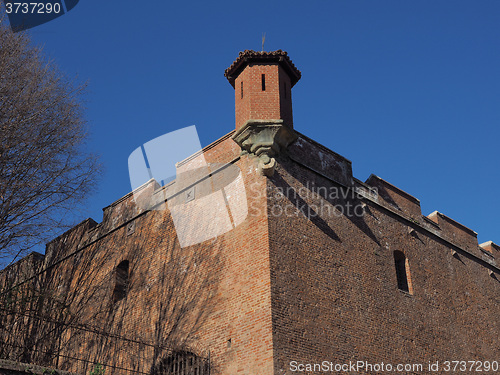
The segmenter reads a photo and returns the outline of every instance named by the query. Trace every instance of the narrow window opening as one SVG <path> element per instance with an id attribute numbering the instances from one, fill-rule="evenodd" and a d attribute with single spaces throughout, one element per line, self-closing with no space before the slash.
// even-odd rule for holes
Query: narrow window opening
<path id="1" fill-rule="evenodd" d="M 115 303 L 122 299 L 126 296 L 128 290 L 129 278 L 129 261 L 124 259 L 117 267 L 115 271 L 115 285 L 113 293 L 113 302 Z"/>
<path id="2" fill-rule="evenodd" d="M 265 74 L 262 74 L 261 78 L 262 80 L 262 91 L 265 91 L 266 90 L 265 79 Z"/>
<path id="3" fill-rule="evenodd" d="M 394 256 L 396 273 L 397 279 L 398 289 L 410 293 L 409 282 L 407 270 L 407 266 L 408 262 L 403 252 L 399 251 L 394 251 Z"/>
<path id="4" fill-rule="evenodd" d="M 243 81 L 241 81 L 241 99 L 243 99 Z"/>
<path id="5" fill-rule="evenodd" d="M 286 82 L 284 82 L 284 91 L 283 89 L 284 93 L 284 97 L 286 100 L 287 96 L 287 91 L 286 91 L 287 89 Z"/>

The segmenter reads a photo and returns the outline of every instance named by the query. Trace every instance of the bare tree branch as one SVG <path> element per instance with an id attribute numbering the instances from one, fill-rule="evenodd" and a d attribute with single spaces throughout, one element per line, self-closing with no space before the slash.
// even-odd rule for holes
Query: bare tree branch
<path id="1" fill-rule="evenodd" d="M 46 61 L 40 49 L 32 46 L 26 34 L 11 32 L 6 26 L 4 20 L 0 18 L 0 229 L 0 257 L 16 258 L 38 244 L 44 243 L 75 223 L 66 221 L 73 216 L 75 210 L 95 187 L 100 168 L 96 156 L 83 152 L 87 134 L 81 98 L 85 87 L 67 79 L 51 61 Z"/>

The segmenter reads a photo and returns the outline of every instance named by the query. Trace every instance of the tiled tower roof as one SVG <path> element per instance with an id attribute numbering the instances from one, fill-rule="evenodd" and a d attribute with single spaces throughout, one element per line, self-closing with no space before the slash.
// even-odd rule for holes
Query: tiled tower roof
<path id="1" fill-rule="evenodd" d="M 225 70 L 225 76 L 234 88 L 236 78 L 241 72 L 245 66 L 251 63 L 279 63 L 282 68 L 287 72 L 291 80 L 292 87 L 301 77 L 301 73 L 292 62 L 286 51 L 279 50 L 268 52 L 264 51 L 260 52 L 252 50 L 246 50 L 240 53 L 236 60 L 232 63 L 230 67 Z"/>

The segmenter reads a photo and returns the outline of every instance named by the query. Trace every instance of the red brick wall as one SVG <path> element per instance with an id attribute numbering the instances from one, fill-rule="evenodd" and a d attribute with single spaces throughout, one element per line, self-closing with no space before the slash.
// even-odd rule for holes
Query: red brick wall
<path id="1" fill-rule="evenodd" d="M 280 100 L 280 119 L 283 119 L 285 124 L 293 129 L 292 99 L 292 94 L 290 78 L 280 65 L 278 74 L 279 76 Z"/>
<path id="2" fill-rule="evenodd" d="M 241 169 L 245 184 L 248 207 L 248 217 L 240 226 L 222 236 L 224 261 L 219 288 L 220 301 L 211 317 L 200 331 L 200 336 L 211 350 L 213 360 L 221 374 L 273 374 L 272 330 L 268 232 L 267 219 L 266 179 L 257 172 L 257 165 L 252 158 L 244 156 L 235 164 Z M 207 151 L 206 156 L 208 162 L 228 161 L 239 154 L 238 146 L 230 138 Z M 228 159 L 227 149 L 235 151 Z M 228 339 L 232 340 L 229 347 Z"/>
<path id="3" fill-rule="evenodd" d="M 287 158 L 281 157 L 275 175 L 268 180 L 269 197 L 268 206 L 269 221 L 275 374 L 292 374 L 289 362 L 307 363 L 365 361 L 372 363 L 421 363 L 427 366 L 429 361 L 464 360 L 495 361 L 500 357 L 498 334 L 500 330 L 500 283 L 479 260 L 460 254 L 453 255 L 450 247 L 427 230 L 424 224 L 418 224 L 411 219 L 416 210 L 404 211 L 412 205 L 403 201 L 404 194 L 395 194 L 395 188 L 390 193 L 404 210 L 396 210 L 379 196 L 379 204 L 347 194 L 347 198 L 313 194 L 304 187 L 313 185 L 327 187 L 329 192 L 347 189 L 316 172 Z M 393 254 L 396 249 L 402 251 L 408 259 L 413 295 L 398 290 Z M 358 217 L 341 213 L 365 203 L 365 215 Z M 318 162 L 304 158 L 300 162 L 306 165 Z M 449 235 L 445 227 L 438 233 L 445 237 Z M 291 192 L 300 190 L 301 196 L 294 197 Z M 302 213 L 312 213 L 309 221 Z M 360 371 L 371 375 L 376 371 Z M 424 371 L 415 373 L 430 373 L 424 366 Z M 412 224 L 415 230 L 408 230 Z M 335 206 L 336 211 L 328 211 Z"/>
<path id="4" fill-rule="evenodd" d="M 283 119 L 288 126 L 293 127 L 290 79 L 283 69 L 276 64 L 261 64 L 253 63 L 245 67 L 245 68 L 235 80 L 235 107 L 236 129 L 239 129 L 248 119 Z M 262 74 L 265 74 L 265 91 L 262 90 Z M 243 98 L 241 94 L 242 82 L 243 84 Z M 286 96 L 285 93 L 285 85 L 286 87 Z"/>
<path id="5" fill-rule="evenodd" d="M 204 149 L 207 163 L 235 161 L 245 182 L 248 218 L 233 230 L 210 240 L 180 249 L 170 211 L 145 211 L 135 205 L 132 195 L 127 195 L 105 209 L 102 224 L 86 222 L 50 243 L 44 263 L 45 267 L 79 250 L 47 272 L 41 282 L 45 302 L 34 307 L 30 313 L 47 315 L 69 324 L 60 326 L 25 323 L 25 318 L 17 317 L 16 333 L 24 328 L 38 328 L 19 338 L 40 338 L 48 326 L 48 336 L 62 341 L 60 356 L 50 364 L 61 369 L 87 373 L 95 362 L 147 372 L 170 352 L 165 348 L 178 345 L 203 356 L 210 354 L 214 374 L 290 374 L 290 360 L 301 363 L 365 361 L 372 363 L 424 363 L 439 360 L 499 360 L 498 348 L 500 283 L 474 255 L 458 251 L 454 256 L 447 239 L 453 238 L 454 229 L 417 216 L 418 205 L 411 196 L 387 185 L 387 193 L 368 199 L 352 194 L 352 189 L 368 187 L 353 179 L 349 161 L 310 140 L 301 137 L 289 150 L 289 156 L 280 156 L 274 176 L 267 178 L 259 174 L 254 156 L 242 156 L 230 133 Z M 123 259 L 130 262 L 129 290 L 125 299 L 112 303 L 116 267 Z M 408 260 L 412 294 L 398 290 L 393 255 L 395 250 L 403 251 Z M 157 187 L 152 184 L 143 189 L 142 194 L 152 194 Z M 87 365 L 67 357 L 85 358 L 91 362 Z M 116 368 L 109 368 L 106 373 L 130 373 Z M 326 190 L 310 191 L 312 186 Z M 468 240 L 464 250 L 472 246 Z M 5 329 L 0 335 L 10 335 Z"/>
<path id="6" fill-rule="evenodd" d="M 257 172 L 257 166 L 251 158 L 245 157 L 236 161 L 246 186 L 249 211 L 247 219 L 232 231 L 192 246 L 180 249 L 172 217 L 168 210 L 147 212 L 135 205 L 133 196 L 129 194 L 106 208 L 102 224 L 96 225 L 80 225 L 51 243 L 45 261 L 45 267 L 71 255 L 48 271 L 41 289 L 50 291 L 40 309 L 29 313 L 60 320 L 66 324 L 56 333 L 44 338 L 57 346 L 59 336 L 61 340 L 59 356 L 44 364 L 79 373 L 89 373 L 93 363 L 101 363 L 107 366 L 106 374 L 130 374 L 124 368 L 146 373 L 157 363 L 169 354 L 168 348 L 186 348 L 203 357 L 210 355 L 213 374 L 273 374 L 272 329 L 268 234 L 266 200 L 266 179 Z M 232 139 L 226 136 L 205 149 L 206 160 L 210 163 L 235 160 L 239 157 L 239 149 Z M 117 265 L 124 260 L 129 260 L 129 288 L 125 298 L 113 303 Z M 142 189 L 142 195 L 153 194 L 156 185 L 151 184 Z M 42 323 L 36 326 L 42 332 L 54 326 Z M 19 316 L 17 328 L 22 331 L 27 328 Z M 59 310 L 55 301 L 67 307 Z M 9 331 L 1 331 L 2 335 L 9 335 Z"/>

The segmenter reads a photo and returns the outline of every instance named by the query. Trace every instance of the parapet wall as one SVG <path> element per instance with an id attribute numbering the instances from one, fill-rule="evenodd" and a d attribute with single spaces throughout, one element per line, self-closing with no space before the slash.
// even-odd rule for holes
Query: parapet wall
<path id="1" fill-rule="evenodd" d="M 427 363 L 445 358 L 470 358 L 492 362 L 500 353 L 498 348 L 500 283 L 500 272 L 495 262 L 499 247 L 491 243 L 478 245 L 476 233 L 442 214 L 429 217 L 422 216 L 419 200 L 377 176 L 371 176 L 365 183 L 345 174 L 339 164 L 347 163 L 316 144 L 299 138 L 300 146 L 289 147 L 287 156 L 281 157 L 274 175 L 268 179 L 268 210 L 272 287 L 274 349 L 276 374 L 294 374 L 300 365 L 321 363 L 325 360 L 337 364 L 359 361 L 371 363 Z M 407 288 L 401 287 L 395 255 L 404 254 Z M 336 162 L 323 163 L 326 154 Z M 316 194 L 317 191 L 339 192 L 335 194 Z M 376 372 L 364 369 L 359 374 L 372 374 Z M 427 373 L 426 369 L 410 373 Z"/>
<path id="2" fill-rule="evenodd" d="M 288 149 L 288 155 L 295 161 L 303 164 L 308 168 L 329 178 L 336 182 L 346 186 L 352 186 L 352 165 L 351 161 L 340 155 L 332 151 L 302 134 L 298 133 L 299 136 L 296 142 L 290 145 Z"/>
<path id="3" fill-rule="evenodd" d="M 455 244 L 477 255 L 479 254 L 479 250 L 477 237 L 477 233 L 468 228 L 445 215 L 437 211 L 435 211 L 426 217 L 437 223 L 444 236 Z"/>
<path id="4" fill-rule="evenodd" d="M 419 218 L 421 215 L 420 201 L 416 198 L 379 177 L 372 174 L 366 181 L 365 183 L 375 189 L 380 197 L 385 203 L 409 216 Z"/>
<path id="5" fill-rule="evenodd" d="M 423 216 L 421 211 L 420 200 L 410 194 L 377 176 L 372 174 L 364 183 L 353 177 L 351 161 L 303 135 L 298 132 L 299 136 L 296 142 L 289 146 L 287 154 L 290 159 L 308 169 L 317 175 L 332 181 L 347 188 L 351 188 L 362 197 L 384 208 L 406 220 L 410 226 L 417 226 L 429 232 L 450 243 L 450 247 L 455 246 L 474 256 L 479 260 L 483 260 L 490 264 L 495 265 L 495 256 L 499 255 L 498 246 L 491 242 L 478 246 L 477 233 L 445 215 L 436 211 L 427 216 Z M 304 181 L 306 188 L 314 189 L 314 179 Z"/>

